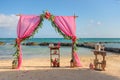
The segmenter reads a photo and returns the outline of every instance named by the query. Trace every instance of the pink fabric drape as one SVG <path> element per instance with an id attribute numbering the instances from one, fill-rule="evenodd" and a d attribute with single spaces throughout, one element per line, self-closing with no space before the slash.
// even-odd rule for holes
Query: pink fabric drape
<path id="1" fill-rule="evenodd" d="M 55 17 L 54 21 L 57 26 L 65 35 L 70 36 L 70 37 L 75 36 L 76 31 L 76 27 L 75 20 L 74 16 L 55 16 Z"/>
<path id="2" fill-rule="evenodd" d="M 71 37 L 72 39 L 73 45 L 76 40 L 76 27 L 75 20 L 75 16 L 55 16 L 54 22 L 61 31 L 66 35 Z M 77 67 L 81 66 L 80 60 L 79 59 L 77 54 L 76 56 L 77 53 L 76 52 L 72 53 L 76 55 L 73 55 L 75 59 L 74 59 L 76 63 L 76 66 L 79 66 Z"/>
<path id="3" fill-rule="evenodd" d="M 75 51 L 74 53 L 75 63 L 76 61 L 75 66 L 83 67 L 82 66 L 82 64 L 81 64 L 77 53 Z"/>
<path id="4" fill-rule="evenodd" d="M 39 16 L 31 15 L 21 15 L 19 20 L 17 30 L 18 38 L 22 39 L 27 37 L 31 36 L 33 32 L 35 29 L 36 27 L 37 29 L 37 27 L 40 22 L 40 17 Z"/>
<path id="5" fill-rule="evenodd" d="M 22 59 L 22 54 L 21 45 L 20 44 L 22 40 L 26 38 L 31 36 L 36 28 L 37 28 L 39 23 L 40 23 L 40 17 L 39 16 L 31 15 L 20 15 L 20 17 L 17 28 L 17 37 L 18 35 L 17 42 L 19 50 L 18 64 L 17 70 L 18 69 L 21 67 Z"/>

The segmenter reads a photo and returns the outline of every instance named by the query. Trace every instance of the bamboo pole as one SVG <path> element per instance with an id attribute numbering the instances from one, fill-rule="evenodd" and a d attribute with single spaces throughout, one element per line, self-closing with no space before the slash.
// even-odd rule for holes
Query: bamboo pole
<path id="1" fill-rule="evenodd" d="M 22 14 L 16 14 L 16 16 L 20 16 Z"/>
<path id="2" fill-rule="evenodd" d="M 77 18 L 79 17 L 75 15 L 75 14 L 74 12 L 74 17 Z"/>
<path id="3" fill-rule="evenodd" d="M 75 63 L 74 54 L 74 44 L 76 44 L 72 42 L 72 56 L 71 54 L 72 60 L 71 58 L 72 62 L 72 66 L 70 67 L 75 67 L 74 61 Z M 75 19 L 79 17 L 75 15 L 75 12 L 74 15 Z"/>

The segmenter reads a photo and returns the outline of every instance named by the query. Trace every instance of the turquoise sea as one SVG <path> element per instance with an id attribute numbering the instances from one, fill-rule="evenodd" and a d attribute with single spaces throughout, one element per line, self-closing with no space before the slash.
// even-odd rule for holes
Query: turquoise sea
<path id="1" fill-rule="evenodd" d="M 48 46 L 22 46 L 23 54 L 23 58 L 38 57 L 48 57 L 49 59 L 49 54 L 50 50 L 49 50 Z M 15 51 L 15 49 L 13 45 L 15 41 L 15 38 L 0 38 L 0 42 L 4 42 L 7 44 L 3 45 L 0 45 L 0 59 L 11 59 L 13 58 L 12 54 L 13 55 Z M 106 47 L 120 48 L 120 38 L 80 38 L 79 40 L 78 38 L 78 43 L 89 42 L 106 42 L 104 43 Z M 67 40 L 63 38 L 34 38 L 30 39 L 23 42 L 39 42 L 37 43 L 46 42 L 50 42 L 50 43 L 54 42 L 58 43 L 56 42 L 65 42 L 63 43 L 67 42 L 65 43 L 71 42 L 71 40 Z M 88 55 L 86 56 L 92 55 L 92 53 L 91 49 L 84 48 L 80 47 L 78 47 L 78 55 L 82 56 L 83 55 Z M 71 56 L 71 47 L 63 47 L 63 45 L 60 49 L 61 56 Z"/>

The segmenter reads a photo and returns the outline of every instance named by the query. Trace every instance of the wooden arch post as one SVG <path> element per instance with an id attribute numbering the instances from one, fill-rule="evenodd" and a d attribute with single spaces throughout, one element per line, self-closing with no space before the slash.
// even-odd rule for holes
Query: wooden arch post
<path id="1" fill-rule="evenodd" d="M 74 46 L 75 44 L 72 40 L 72 53 L 71 58 L 72 58 L 70 62 L 70 67 L 77 67 L 75 62 L 74 53 Z M 74 13 L 74 15 L 75 20 L 78 16 L 77 17 Z"/>

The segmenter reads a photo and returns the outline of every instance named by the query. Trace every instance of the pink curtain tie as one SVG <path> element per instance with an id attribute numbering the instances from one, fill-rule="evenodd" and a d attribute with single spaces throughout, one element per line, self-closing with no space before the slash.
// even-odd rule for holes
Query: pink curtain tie
<path id="1" fill-rule="evenodd" d="M 77 38 L 75 37 L 77 36 L 72 36 L 72 38 L 73 44 L 75 42 Z"/>
<path id="2" fill-rule="evenodd" d="M 18 38 L 16 40 L 17 45 L 18 43 L 19 45 L 22 41 L 22 39 Z"/>

